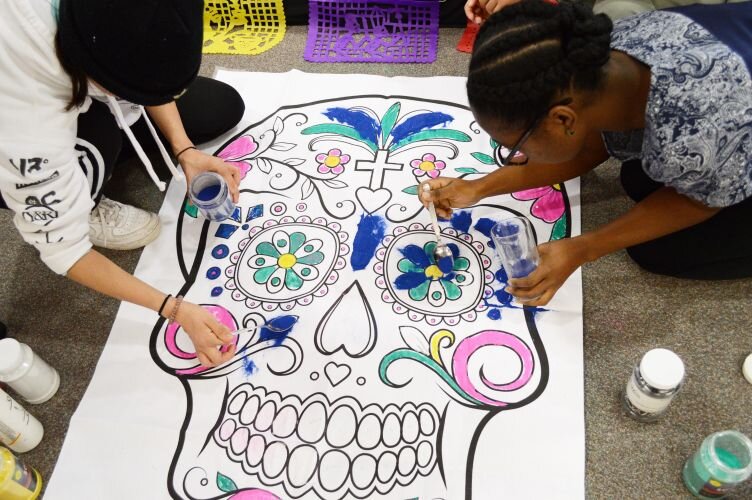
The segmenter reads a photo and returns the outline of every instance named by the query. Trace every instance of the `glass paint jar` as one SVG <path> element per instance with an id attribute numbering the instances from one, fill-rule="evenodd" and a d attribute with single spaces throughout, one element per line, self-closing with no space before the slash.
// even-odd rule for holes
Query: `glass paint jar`
<path id="1" fill-rule="evenodd" d="M 213 221 L 222 221 L 231 216 L 235 208 L 235 206 L 229 193 L 228 185 L 221 176 L 213 172 L 205 172 L 194 177 L 190 185 L 189 194 L 192 202 L 199 210 L 204 217 Z"/>
<path id="2" fill-rule="evenodd" d="M 539 255 L 533 229 L 529 220 L 523 216 L 515 216 L 497 222 L 491 229 L 491 236 L 495 245 L 497 254 L 506 273 L 509 278 L 524 278 L 537 268 L 539 261 Z"/>
<path id="3" fill-rule="evenodd" d="M 740 432 L 733 430 L 727 430 L 712 434 L 705 439 L 695 454 L 687 460 L 682 473 L 684 484 L 695 497 L 706 499 L 723 498 L 752 476 L 752 440 Z"/>
<path id="4" fill-rule="evenodd" d="M 649 350 L 634 368 L 622 397 L 623 406 L 627 415 L 640 422 L 652 422 L 658 420 L 667 410 L 674 397 L 682 387 L 685 373 L 684 365 L 680 357 L 670 350 L 662 348 Z"/>

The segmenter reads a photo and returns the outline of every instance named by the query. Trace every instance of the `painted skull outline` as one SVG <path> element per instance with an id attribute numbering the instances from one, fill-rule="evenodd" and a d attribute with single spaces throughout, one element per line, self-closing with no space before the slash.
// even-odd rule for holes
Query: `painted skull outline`
<path id="1" fill-rule="evenodd" d="M 448 456 L 441 443 L 456 442 L 454 419 L 464 419 L 464 440 L 475 442 L 492 415 L 528 404 L 540 395 L 548 381 L 547 357 L 536 327 L 535 311 L 513 306 L 503 291 L 504 276 L 488 239 L 489 224 L 503 212 L 530 214 L 540 242 L 570 234 L 569 207 L 565 189 L 557 185 L 553 193 L 521 193 L 462 212 L 441 230 L 455 251 L 455 269 L 442 274 L 430 259 L 432 233 L 415 194 L 418 181 L 452 171 L 465 176 L 491 172 L 493 144 L 478 128 L 467 108 L 446 102 L 368 95 L 284 107 L 230 139 L 217 154 L 240 167 L 244 176 L 237 213 L 221 224 L 196 219 L 189 203 L 178 221 L 178 258 L 185 282 L 181 294 L 206 307 L 231 329 L 246 328 L 237 338 L 237 356 L 226 365 L 208 370 L 199 366 L 180 327 L 157 322 L 149 344 L 154 362 L 182 383 L 189 403 L 167 483 L 172 497 L 196 499 L 447 497 L 449 491 L 472 491 L 473 444 Z M 289 335 L 269 335 L 261 325 L 287 314 L 300 318 Z M 552 223 L 549 209 L 545 219 L 535 214 L 541 198 L 558 193 L 562 211 Z"/>

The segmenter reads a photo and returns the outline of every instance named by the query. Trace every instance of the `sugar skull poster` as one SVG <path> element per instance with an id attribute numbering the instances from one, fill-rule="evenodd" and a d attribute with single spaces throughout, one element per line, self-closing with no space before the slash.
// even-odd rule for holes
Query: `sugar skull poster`
<path id="1" fill-rule="evenodd" d="M 134 306 L 123 306 L 90 387 L 75 417 L 48 494 L 64 498 L 87 461 L 85 449 L 108 457 L 124 477 L 140 476 L 139 484 L 123 479 L 114 494 L 110 478 L 89 479 L 117 497 L 202 499 L 395 498 L 406 499 L 511 498 L 537 491 L 549 498 L 584 497 L 584 450 L 581 293 L 579 272 L 573 275 L 546 309 L 524 308 L 503 290 L 507 277 L 494 253 L 489 227 L 507 215 L 523 215 L 531 221 L 539 243 L 579 234 L 579 187 L 577 181 L 486 199 L 440 223 L 441 235 L 454 254 L 451 269 L 439 267 L 432 253 L 436 244 L 429 218 L 416 196 L 419 182 L 441 176 L 475 178 L 496 170 L 499 146 L 479 127 L 465 104 L 463 78 L 388 78 L 354 75 L 263 74 L 221 72 L 219 77 L 239 88 L 249 109 L 243 125 L 210 147 L 211 152 L 236 165 L 242 176 L 240 201 L 231 217 L 219 223 L 206 221 L 184 197 L 184 187 L 173 182 L 162 210 L 163 235 L 143 253 L 137 272 L 146 281 L 201 305 L 237 334 L 235 357 L 222 367 L 202 368 L 182 328 Z M 100 449 L 105 436 L 117 444 Z M 126 457 L 149 457 L 137 465 Z"/>

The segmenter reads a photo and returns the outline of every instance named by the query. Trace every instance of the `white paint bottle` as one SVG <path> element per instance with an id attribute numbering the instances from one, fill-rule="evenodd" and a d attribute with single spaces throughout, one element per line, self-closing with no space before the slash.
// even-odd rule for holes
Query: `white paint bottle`
<path id="1" fill-rule="evenodd" d="M 635 367 L 626 387 L 623 397 L 623 405 L 626 412 L 629 416 L 641 422 L 652 422 L 658 420 L 667 410 L 674 397 L 682 387 L 685 373 L 685 367 L 680 357 L 670 350 L 658 347 L 647 352 Z"/>
<path id="2" fill-rule="evenodd" d="M 14 451 L 20 453 L 28 452 L 37 446 L 40 442 L 43 436 L 44 432 L 42 424 L 32 415 L 27 411 L 8 394 L 0 389 L 0 443 L 4 444 Z"/>
<path id="3" fill-rule="evenodd" d="M 0 382 L 4 382 L 22 397 L 26 401 L 32 404 L 38 404 L 46 402 L 58 391 L 60 380 L 58 372 L 33 352 L 29 346 L 11 338 L 0 339 Z"/>

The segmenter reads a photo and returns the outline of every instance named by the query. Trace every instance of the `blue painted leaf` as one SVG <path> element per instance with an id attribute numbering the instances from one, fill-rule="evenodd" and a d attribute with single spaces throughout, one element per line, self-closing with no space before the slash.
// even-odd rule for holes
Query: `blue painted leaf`
<path id="1" fill-rule="evenodd" d="M 376 143 L 381 129 L 380 125 L 370 114 L 358 109 L 351 109 L 340 107 L 332 107 L 322 114 L 329 119 L 351 127 L 357 131 L 364 139 L 374 144 Z"/>
<path id="2" fill-rule="evenodd" d="M 489 165 L 495 165 L 496 163 L 493 157 L 487 154 L 479 152 L 475 152 L 470 155 L 474 157 L 474 158 L 482 163 Z"/>
<path id="3" fill-rule="evenodd" d="M 386 138 L 390 135 L 399 115 L 401 107 L 401 104 L 398 102 L 392 105 L 385 114 L 382 120 L 381 128 L 382 130 L 382 141 L 386 142 Z"/>
<path id="4" fill-rule="evenodd" d="M 461 167 L 459 168 L 455 168 L 454 170 L 461 173 L 474 174 L 480 174 L 481 172 L 474 168 L 468 167 Z"/>
<path id="5" fill-rule="evenodd" d="M 395 127 L 391 134 L 393 142 L 397 143 L 410 135 L 415 134 L 423 130 L 429 129 L 441 125 L 445 125 L 455 119 L 446 113 L 426 111 L 428 112 L 419 113 L 409 117 Z"/>
<path id="6" fill-rule="evenodd" d="M 217 486 L 221 491 L 228 493 L 233 492 L 238 490 L 238 488 L 234 481 L 230 478 L 226 476 L 219 472 L 217 472 L 216 480 Z"/>
<path id="7" fill-rule="evenodd" d="M 414 264 L 424 269 L 431 265 L 432 263 L 429 259 L 429 257 L 424 249 L 414 244 L 411 244 L 400 250 L 404 257 L 411 261 Z"/>
<path id="8" fill-rule="evenodd" d="M 416 195 L 418 194 L 418 185 L 413 185 L 415 186 L 410 186 L 406 188 L 405 188 L 401 191 L 407 194 Z"/>

